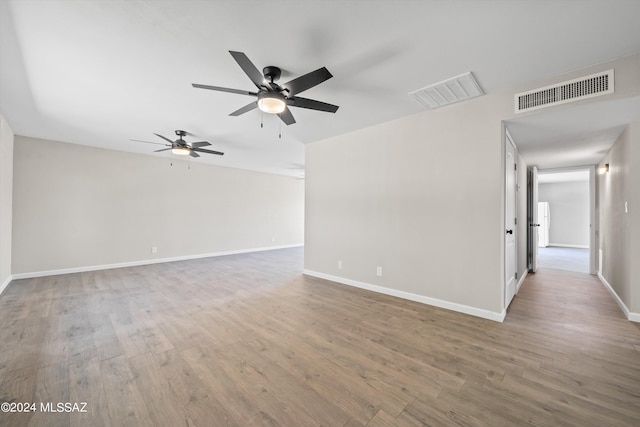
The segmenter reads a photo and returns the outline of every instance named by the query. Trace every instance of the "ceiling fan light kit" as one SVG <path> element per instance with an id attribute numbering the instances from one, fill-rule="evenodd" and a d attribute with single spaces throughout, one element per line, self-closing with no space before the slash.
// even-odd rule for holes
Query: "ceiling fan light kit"
<path id="1" fill-rule="evenodd" d="M 190 149 L 186 147 L 173 147 L 171 150 L 173 154 L 180 155 L 189 155 L 190 151 Z"/>
<path id="2" fill-rule="evenodd" d="M 279 114 L 285 111 L 286 105 L 285 99 L 283 95 L 274 93 L 259 93 L 257 105 L 260 110 L 266 113 L 273 114 Z"/>
<path id="3" fill-rule="evenodd" d="M 316 86 L 334 76 L 324 67 L 303 75 L 281 85 L 277 83 L 281 75 L 281 68 L 274 66 L 266 66 L 261 73 L 243 52 L 228 51 L 257 89 L 258 92 L 192 83 L 193 87 L 197 88 L 256 97 L 257 100 L 231 113 L 230 116 L 238 116 L 257 108 L 266 113 L 275 114 L 287 125 L 297 123 L 288 107 L 295 107 L 327 112 L 335 113 L 339 107 L 328 103 L 300 97 L 296 95 Z"/>

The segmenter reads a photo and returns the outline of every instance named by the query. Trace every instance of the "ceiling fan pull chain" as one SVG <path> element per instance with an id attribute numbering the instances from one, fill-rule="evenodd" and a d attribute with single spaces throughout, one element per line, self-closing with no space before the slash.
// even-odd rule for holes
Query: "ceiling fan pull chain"
<path id="1" fill-rule="evenodd" d="M 262 129 L 263 127 L 263 111 L 261 110 L 260 109 L 261 113 L 261 122 L 260 124 Z"/>
<path id="2" fill-rule="evenodd" d="M 282 124 L 282 120 L 279 120 L 279 139 L 281 139 L 281 132 Z"/>

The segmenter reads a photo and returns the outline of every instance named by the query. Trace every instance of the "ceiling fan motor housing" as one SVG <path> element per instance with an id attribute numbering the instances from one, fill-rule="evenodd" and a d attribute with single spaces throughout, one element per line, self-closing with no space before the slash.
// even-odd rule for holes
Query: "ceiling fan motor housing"
<path id="1" fill-rule="evenodd" d="M 266 80 L 270 82 L 274 82 L 278 80 L 281 76 L 281 70 L 279 67 L 273 66 L 267 66 L 263 68 L 263 74 Z"/>

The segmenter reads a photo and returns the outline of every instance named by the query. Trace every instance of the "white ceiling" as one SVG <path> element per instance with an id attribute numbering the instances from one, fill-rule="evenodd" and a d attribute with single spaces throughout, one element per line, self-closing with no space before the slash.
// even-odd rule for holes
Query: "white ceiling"
<path id="1" fill-rule="evenodd" d="M 543 114 L 533 115 L 507 121 L 507 125 L 517 145 L 519 152 L 528 164 L 546 169 L 597 164 L 606 154 L 611 146 L 625 129 L 626 124 L 640 120 L 640 97 L 580 105 Z"/>
<path id="2" fill-rule="evenodd" d="M 194 161 L 295 175 L 301 174 L 304 166 L 304 144 L 422 111 L 422 107 L 406 93 L 471 70 L 486 94 L 640 51 L 640 0 L 481 1 L 439 0 L 264 1 L 56 0 L 0 0 L 0 108 L 16 134 L 148 154 L 155 147 L 128 139 L 156 140 L 152 132 L 172 137 L 174 129 L 186 129 L 194 139 L 211 141 L 211 149 L 225 151 L 224 157 L 206 156 Z M 253 86 L 227 51 L 244 51 L 259 69 L 270 64 L 283 68 L 283 82 L 326 65 L 334 77 L 302 95 L 341 106 L 336 114 L 292 108 L 297 124 L 282 127 L 282 139 L 278 139 L 279 119 L 265 115 L 262 130 L 258 109 L 236 118 L 227 115 L 252 100 L 248 97 L 191 88 L 191 82 L 251 90 Z M 620 132 L 622 123 L 603 122 L 598 126 L 576 128 L 575 121 L 592 123 L 581 114 L 577 120 L 568 113 L 543 119 L 530 117 L 511 123 L 513 135 L 529 157 L 559 138 L 578 146 L 589 138 L 602 141 L 601 152 L 614 134 Z"/>

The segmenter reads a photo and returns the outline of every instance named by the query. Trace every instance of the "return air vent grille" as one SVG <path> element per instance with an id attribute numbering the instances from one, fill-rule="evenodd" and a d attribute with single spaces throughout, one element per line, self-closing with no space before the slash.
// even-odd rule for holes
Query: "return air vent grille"
<path id="1" fill-rule="evenodd" d="M 427 109 L 433 109 L 478 96 L 482 95 L 483 92 L 471 72 L 463 74 L 435 84 L 408 93 Z"/>
<path id="2" fill-rule="evenodd" d="M 515 112 L 518 113 L 547 107 L 589 98 L 607 94 L 614 92 L 614 70 L 612 69 L 607 71 L 571 80 L 554 85 L 544 87 L 520 93 L 515 95 Z"/>

